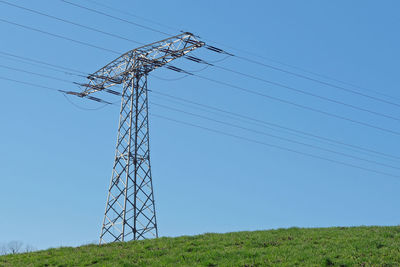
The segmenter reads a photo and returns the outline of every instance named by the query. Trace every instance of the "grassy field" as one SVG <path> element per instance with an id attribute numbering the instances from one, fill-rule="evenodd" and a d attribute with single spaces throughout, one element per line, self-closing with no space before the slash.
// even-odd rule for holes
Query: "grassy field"
<path id="1" fill-rule="evenodd" d="M 123 243 L 116 243 L 102 246 L 90 245 L 75 248 L 67 247 L 14 255 L 0 256 L 0 266 L 400 266 L 400 226 L 393 227 L 354 227 L 316 228 L 312 229 L 294 228 L 264 231 L 240 232 L 221 234 L 207 234 L 195 236 L 185 236 L 174 238 L 163 238 Z"/>

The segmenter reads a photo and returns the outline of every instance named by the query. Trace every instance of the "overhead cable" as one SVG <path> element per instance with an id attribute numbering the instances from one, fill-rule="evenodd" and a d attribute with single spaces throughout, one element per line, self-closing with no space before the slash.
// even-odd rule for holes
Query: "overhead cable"
<path id="1" fill-rule="evenodd" d="M 0 4 L 1 3 L 21 9 L 43 16 L 66 23 L 86 29 L 106 35 L 120 39 L 134 43 L 142 45 L 144 45 L 144 43 L 115 34 L 103 31 L 103 30 L 98 29 L 84 25 L 68 20 L 57 17 L 46 13 L 35 10 L 11 3 L 7 1 L 1 0 L 0 0 Z"/>
<path id="2" fill-rule="evenodd" d="M 210 128 L 183 121 L 170 118 L 163 115 L 156 114 L 154 113 L 150 113 L 151 116 L 160 118 L 162 119 L 171 121 L 188 126 L 201 129 L 226 136 L 229 136 L 234 138 L 261 145 L 274 148 L 285 151 L 290 152 L 297 154 L 330 162 L 366 171 L 391 177 L 400 178 L 400 176 L 389 173 L 384 172 L 377 170 L 364 167 L 344 162 L 312 154 L 297 150 L 277 145 L 272 144 L 241 136 Z"/>
<path id="3" fill-rule="evenodd" d="M 30 26 L 24 25 L 18 23 L 3 19 L 0 18 L 0 21 L 5 23 L 19 27 L 33 31 L 37 32 L 54 37 L 61 39 L 67 40 L 72 42 L 87 46 L 93 48 L 119 55 L 123 53 L 113 50 L 109 49 L 92 44 L 74 39 L 57 34 L 52 33 L 35 28 Z"/>
<path id="4" fill-rule="evenodd" d="M 127 20 L 114 16 L 108 14 L 94 9 L 93 8 L 89 8 L 69 1 L 63 0 L 59 0 L 70 5 L 95 13 L 114 19 L 120 21 L 139 27 L 145 29 L 155 32 L 163 34 L 169 36 L 174 36 L 167 33 L 150 27 L 137 23 Z"/>
<path id="5" fill-rule="evenodd" d="M 245 127 L 235 124 L 219 120 L 205 116 L 186 111 L 168 106 L 153 102 L 149 102 L 153 105 L 161 107 L 165 109 L 171 110 L 182 113 L 188 115 L 204 119 L 210 121 L 225 125 L 239 129 L 254 133 L 259 134 L 277 139 L 296 144 L 323 151 L 343 156 L 354 159 L 371 163 L 385 167 L 388 167 L 394 169 L 400 170 L 400 168 L 392 165 L 387 164 L 372 160 L 367 159 L 341 152 L 330 149 L 325 148 L 315 145 L 297 141 L 287 138 L 271 134 L 265 132 Z"/>
<path id="6" fill-rule="evenodd" d="M 259 144 L 290 152 L 298 154 L 331 162 L 343 165 L 354 168 L 361 169 L 366 171 L 373 172 L 379 174 L 398 178 L 399 176 L 373 169 L 367 168 L 360 166 L 340 161 L 331 159 L 317 155 L 308 153 L 277 145 L 267 143 L 245 137 L 240 136 L 214 129 L 197 125 L 190 123 L 180 121 L 156 114 L 151 114 L 154 116 L 183 124 L 217 133 L 243 140 L 250 142 Z M 0 77 L 2 79 L 24 84 L 37 87 L 58 91 L 62 93 L 69 93 L 66 91 L 57 89 L 49 87 L 39 85 L 6 78 L 4 77 Z M 115 103 L 108 102 L 95 97 L 88 98 L 97 102 L 105 103 L 111 105 Z"/>
<path id="7" fill-rule="evenodd" d="M 395 117 L 393 116 L 378 112 L 365 108 L 351 104 L 328 97 L 323 96 L 313 93 L 300 89 L 280 83 L 269 80 L 256 76 L 248 74 L 228 68 L 221 66 L 209 63 L 201 59 L 190 56 L 185 56 L 185 58 L 198 63 L 204 64 L 227 71 L 233 73 L 269 84 L 276 86 L 305 95 L 309 96 L 340 105 L 357 110 L 365 112 L 396 121 L 400 121 L 400 118 Z M 394 103 L 392 104 L 400 107 L 400 105 Z"/>
<path id="8" fill-rule="evenodd" d="M 392 105 L 398 106 L 399 104 L 395 103 L 395 102 L 382 99 L 375 97 L 353 90 L 347 88 L 323 81 L 304 75 L 290 71 L 277 67 L 258 61 L 245 57 L 236 55 L 214 46 L 206 45 L 205 47 L 210 50 L 219 53 L 225 54 L 229 57 L 230 56 L 256 64 L 292 75 L 328 86 L 352 93 L 381 102 Z M 360 89 L 372 92 L 376 94 L 381 95 L 387 97 L 391 99 L 395 98 L 399 99 L 399 98 L 374 90 L 368 89 L 334 78 L 314 72 L 292 65 L 279 61 L 271 59 L 256 53 L 233 47 L 233 46 L 211 40 L 202 37 L 203 40 L 221 45 L 234 50 L 260 58 L 295 69 L 326 79 L 334 81 L 354 87 Z M 160 26 L 166 27 L 171 29 L 178 30 L 177 28 L 169 26 L 164 23 L 161 23 L 138 16 L 131 13 L 114 8 L 96 1 L 90 0 L 85 0 L 107 8 L 115 11 L 121 13 L 134 17 L 149 21 L 157 24 Z M 106 13 L 101 15 L 107 15 Z"/>
<path id="9" fill-rule="evenodd" d="M 275 123 L 263 120 L 250 116 L 237 113 L 232 111 L 201 103 L 191 100 L 177 96 L 172 95 L 156 90 L 150 91 L 155 94 L 164 96 L 176 101 L 176 100 L 194 105 L 195 106 L 199 106 L 207 109 L 212 110 L 226 114 L 227 114 L 250 121 L 258 123 L 258 124 L 270 126 L 285 130 L 291 132 L 321 140 L 326 142 L 344 146 L 370 153 L 371 153 L 393 159 L 400 160 L 400 156 L 393 155 L 367 148 L 329 138 L 313 133 L 303 131 L 285 126 Z"/>
<path id="10" fill-rule="evenodd" d="M 0 51 L 0 54 L 6 55 L 11 57 L 18 58 L 24 60 L 29 61 L 40 64 L 57 68 L 71 72 L 71 71 L 74 72 L 81 74 L 88 75 L 88 74 L 79 70 L 73 69 L 67 67 L 54 64 L 31 58 L 13 54 L 8 52 Z"/>
<path id="11" fill-rule="evenodd" d="M 303 109 L 311 111 L 342 120 L 350 122 L 370 128 L 376 129 L 385 132 L 400 136 L 400 132 L 368 123 L 360 121 L 350 118 L 332 113 L 319 109 L 300 104 L 287 100 L 269 95 L 256 91 L 239 86 L 218 80 L 210 78 L 196 74 L 193 75 L 202 79 L 206 80 L 229 87 L 251 94 L 259 96 L 290 105 Z"/>

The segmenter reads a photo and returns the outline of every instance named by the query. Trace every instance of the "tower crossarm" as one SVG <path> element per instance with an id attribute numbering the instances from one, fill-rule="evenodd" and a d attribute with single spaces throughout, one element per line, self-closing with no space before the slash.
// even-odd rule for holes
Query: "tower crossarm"
<path id="1" fill-rule="evenodd" d="M 199 40 L 191 33 L 186 32 L 157 42 L 146 45 L 140 47 L 127 52 L 92 74 L 87 77 L 90 81 L 86 84 L 83 84 L 84 90 L 78 95 L 84 97 L 96 92 L 104 90 L 117 84 L 120 84 L 127 80 L 133 73 L 142 72 L 146 74 L 157 68 L 161 67 L 174 60 L 192 51 L 205 45 L 205 43 Z"/>

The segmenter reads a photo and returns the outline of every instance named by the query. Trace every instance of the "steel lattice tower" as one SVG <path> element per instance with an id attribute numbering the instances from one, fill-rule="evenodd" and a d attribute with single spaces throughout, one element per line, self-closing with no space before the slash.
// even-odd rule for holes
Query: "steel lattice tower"
<path id="1" fill-rule="evenodd" d="M 122 55 L 96 72 L 88 76 L 89 84 L 83 84 L 84 90 L 76 95 L 86 97 L 96 101 L 100 99 L 90 94 L 102 91 L 122 96 L 116 150 L 111 180 L 108 193 L 106 207 L 100 237 L 100 244 L 118 241 L 124 241 L 158 237 L 158 233 L 151 172 L 149 140 L 148 103 L 147 76 L 149 72 L 164 65 L 172 70 L 185 72 L 181 69 L 166 64 L 200 47 L 205 46 L 203 42 L 199 41 L 190 33 L 185 32 L 179 35 L 132 50 Z M 113 87 L 122 86 L 122 93 Z"/>
<path id="2" fill-rule="evenodd" d="M 123 241 L 127 239 L 135 239 L 158 236 L 156 218 L 150 163 L 147 88 L 147 76 L 145 72 L 136 71 L 132 78 L 124 82 L 123 88 L 115 158 L 107 200 L 106 209 L 100 238 L 100 242 L 117 241 Z M 112 240 L 106 240 L 107 236 Z"/>

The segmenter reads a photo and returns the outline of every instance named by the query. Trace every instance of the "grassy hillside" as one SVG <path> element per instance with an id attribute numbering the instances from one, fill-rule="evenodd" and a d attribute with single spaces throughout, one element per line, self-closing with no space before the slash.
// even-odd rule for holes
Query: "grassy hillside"
<path id="1" fill-rule="evenodd" d="M 162 266 L 400 266 L 400 226 L 394 227 L 376 227 L 326 228 L 308 229 L 294 228 L 265 231 L 241 232 L 222 234 L 207 234 L 195 236 L 186 236 L 175 238 L 164 238 L 124 243 L 116 243 L 102 246 L 90 245 L 74 248 L 68 247 L 15 255 L 0 256 L 0 266 Z"/>

